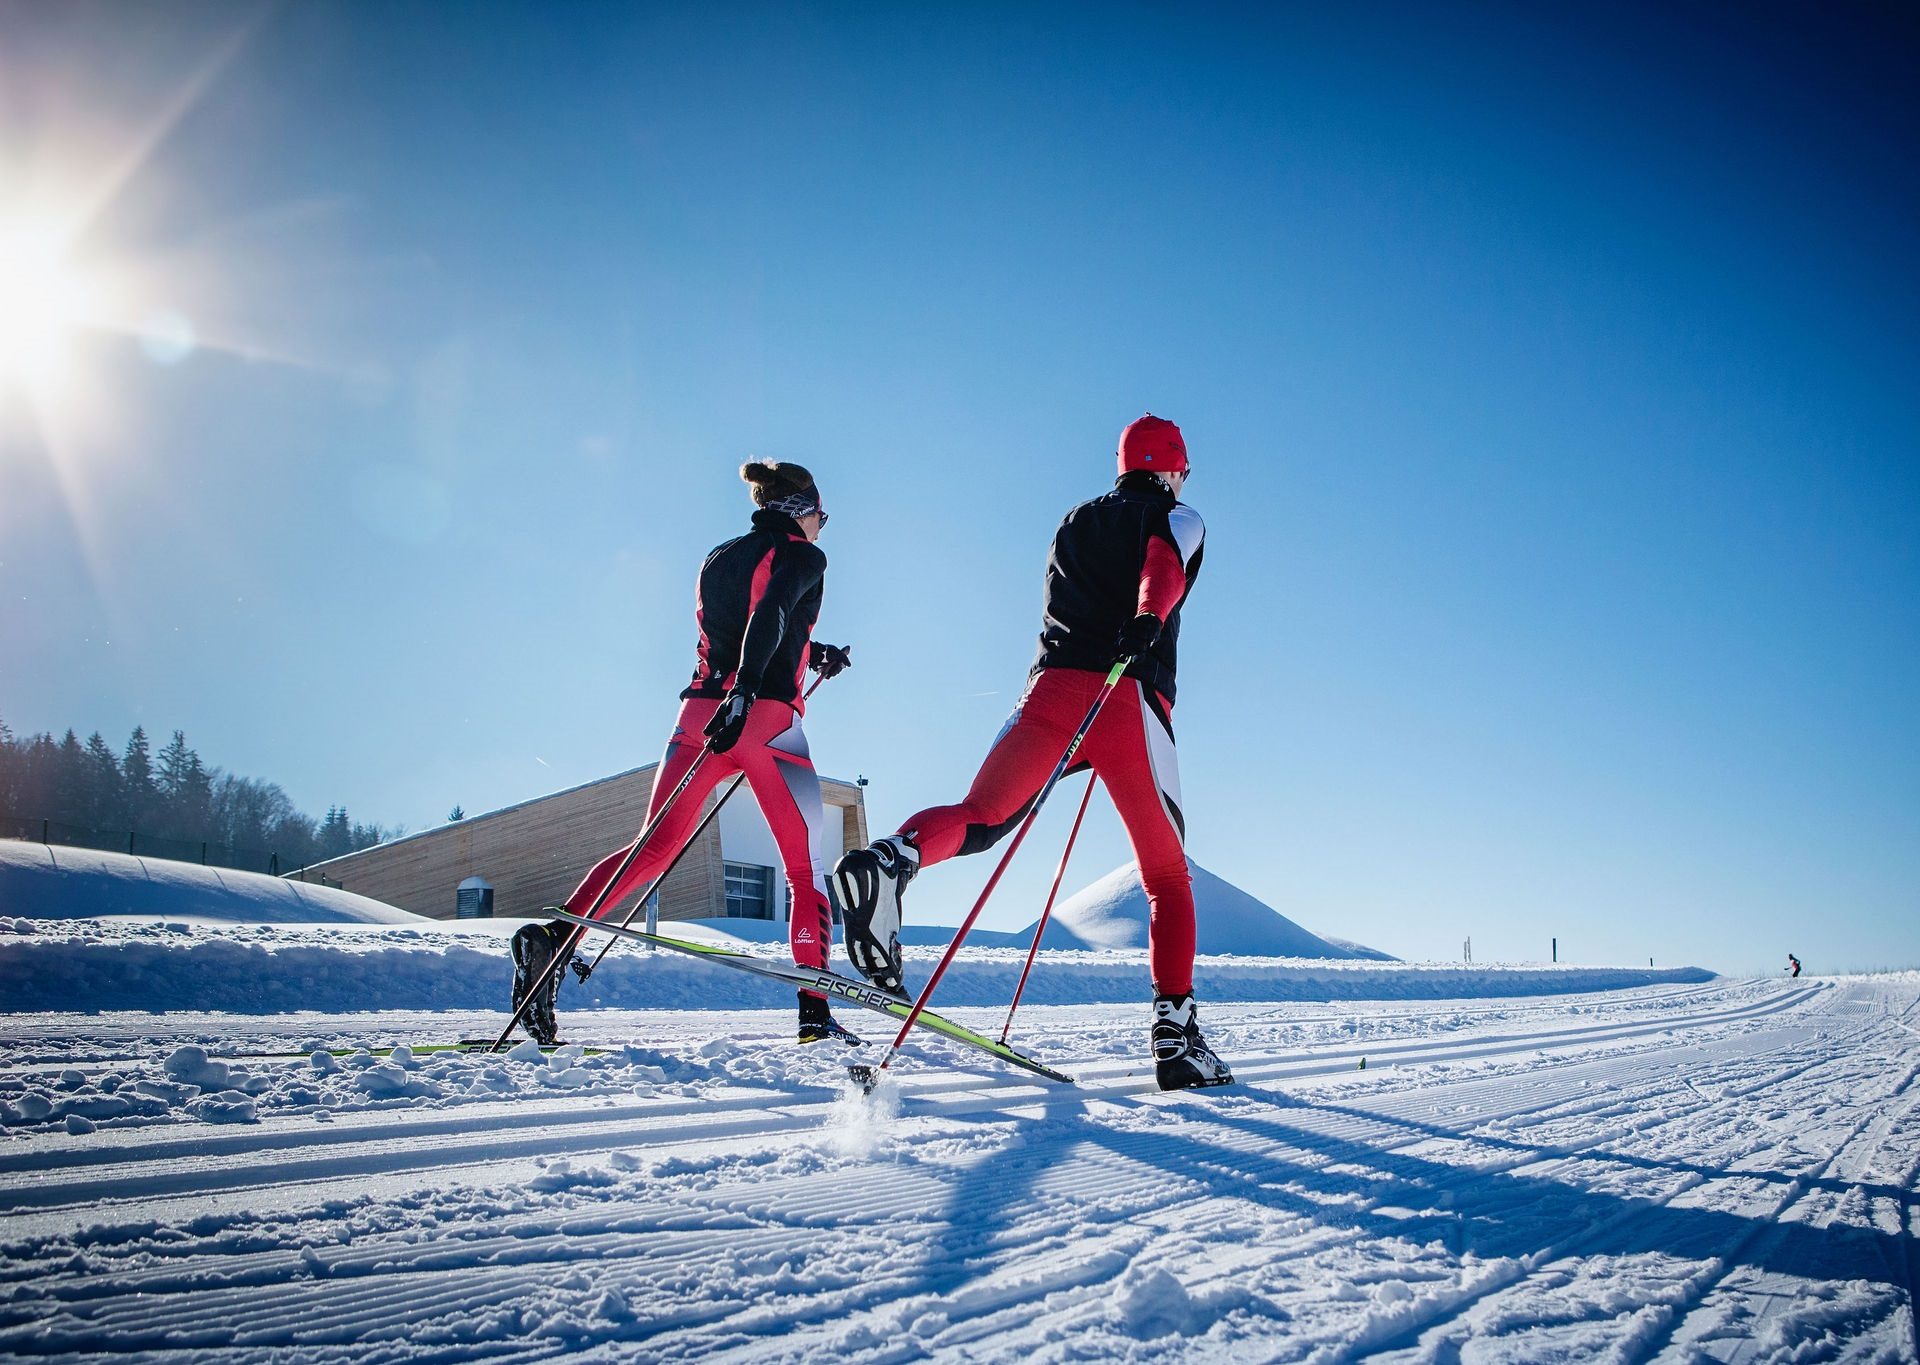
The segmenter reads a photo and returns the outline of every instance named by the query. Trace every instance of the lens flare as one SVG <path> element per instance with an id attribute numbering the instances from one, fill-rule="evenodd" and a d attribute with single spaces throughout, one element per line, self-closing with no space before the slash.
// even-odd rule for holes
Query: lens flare
<path id="1" fill-rule="evenodd" d="M 59 233 L 37 225 L 0 223 L 0 383 L 40 393 L 64 379 L 77 331 L 91 323 L 99 302 L 95 283 L 71 259 Z"/>

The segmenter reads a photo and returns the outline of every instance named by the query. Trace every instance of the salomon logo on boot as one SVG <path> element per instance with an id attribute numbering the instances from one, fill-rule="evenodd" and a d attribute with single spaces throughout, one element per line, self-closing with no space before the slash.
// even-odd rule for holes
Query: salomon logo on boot
<path id="1" fill-rule="evenodd" d="M 826 1000 L 820 996 L 801 991 L 799 995 L 799 1020 L 797 1041 L 803 1045 L 837 1039 L 849 1046 L 862 1046 L 864 1041 L 833 1018 Z"/>
<path id="2" fill-rule="evenodd" d="M 841 904 L 846 952 L 853 966 L 876 987 L 897 994 L 903 990 L 903 965 L 898 936 L 901 920 L 901 899 L 905 887 L 918 870 L 919 853 L 907 839 L 896 834 L 844 855 L 834 867 L 834 880 Z"/>
<path id="3" fill-rule="evenodd" d="M 1175 996 L 1156 996 L 1151 1037 L 1159 1088 L 1165 1090 L 1218 1086 L 1232 1083 L 1233 1077 L 1227 1066 L 1206 1044 L 1199 1030 L 1193 996 L 1189 993 Z"/>
<path id="4" fill-rule="evenodd" d="M 571 935 L 571 927 L 559 922 L 524 925 L 511 939 L 511 952 L 515 967 L 512 990 L 512 1004 L 516 1012 L 538 986 L 538 996 L 524 1011 L 522 1022 L 528 1034 L 542 1046 L 552 1046 L 559 1040 L 554 1006 L 563 972 L 557 969 L 548 974 L 548 964 L 566 945 Z"/>

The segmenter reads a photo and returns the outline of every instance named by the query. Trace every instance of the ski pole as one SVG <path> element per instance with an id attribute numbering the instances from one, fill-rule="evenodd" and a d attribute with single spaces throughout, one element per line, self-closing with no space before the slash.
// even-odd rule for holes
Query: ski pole
<path id="1" fill-rule="evenodd" d="M 682 859 L 717 816 L 720 810 L 746 779 L 742 772 L 735 777 L 676 852 L 667 866 L 634 903 L 620 923 L 620 928 L 628 927 L 639 910 L 655 892 L 660 889 Z M 596 969 L 618 939 L 610 936 L 581 979 L 585 979 Z M 809 699 L 824 681 L 824 677 L 816 677 L 802 697 L 803 702 Z"/>
<path id="2" fill-rule="evenodd" d="M 1090 774 L 1038 924 L 1000 1036 L 1001 1044 L 1007 1043 L 1012 1022 L 1033 965 L 1084 816 L 1088 807 L 1095 778 Z"/>
<path id="3" fill-rule="evenodd" d="M 851 1067 L 850 1073 L 870 1087 L 891 1064 L 992 893 L 1030 829 L 1050 793 L 1061 779 L 1104 705 L 1133 659 L 1129 655 L 1115 660 L 1091 706 L 1041 789 L 989 880 L 911 1008 L 888 1051 L 877 1068 Z"/>
<path id="4" fill-rule="evenodd" d="M 694 846 L 728 800 L 746 779 L 744 773 L 736 775 L 676 852 L 666 868 L 635 901 L 634 906 L 620 922 L 621 927 L 628 926 L 635 915 L 660 888 L 689 850 Z M 582 981 L 595 970 L 618 939 L 610 936 L 581 977 Z M 650 919 L 648 932 L 654 928 Z"/>
<path id="5" fill-rule="evenodd" d="M 642 828 L 617 869 L 603 886 L 585 913 L 585 918 L 593 918 L 675 804 L 688 787 L 712 751 L 709 740 L 657 812 Z M 513 1012 L 508 1023 L 488 1051 L 497 1052 L 557 971 L 561 970 L 586 932 L 583 928 L 575 927 L 560 950 L 553 955 L 536 983 Z"/>

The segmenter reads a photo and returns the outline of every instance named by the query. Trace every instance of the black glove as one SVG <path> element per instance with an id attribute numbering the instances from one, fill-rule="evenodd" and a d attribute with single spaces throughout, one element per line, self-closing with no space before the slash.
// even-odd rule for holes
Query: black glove
<path id="1" fill-rule="evenodd" d="M 1158 639 L 1163 628 L 1161 619 L 1150 613 L 1141 613 L 1120 630 L 1115 642 L 1116 657 L 1136 658 L 1145 653 Z"/>
<path id="2" fill-rule="evenodd" d="M 808 667 L 825 679 L 832 679 L 851 665 L 850 648 L 809 641 Z"/>
<path id="3" fill-rule="evenodd" d="M 754 693 L 737 685 L 725 698 L 704 728 L 712 753 L 723 753 L 729 750 L 739 739 L 745 727 L 749 711 L 755 700 Z"/>

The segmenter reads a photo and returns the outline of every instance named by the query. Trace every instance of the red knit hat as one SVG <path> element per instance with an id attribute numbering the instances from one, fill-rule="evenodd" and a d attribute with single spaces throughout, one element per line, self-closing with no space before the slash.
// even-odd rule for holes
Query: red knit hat
<path id="1" fill-rule="evenodd" d="M 1187 452 L 1180 429 L 1172 422 L 1147 413 L 1128 425 L 1121 434 L 1117 450 L 1119 472 L 1144 471 L 1163 474 L 1187 471 L 1189 467 Z"/>

